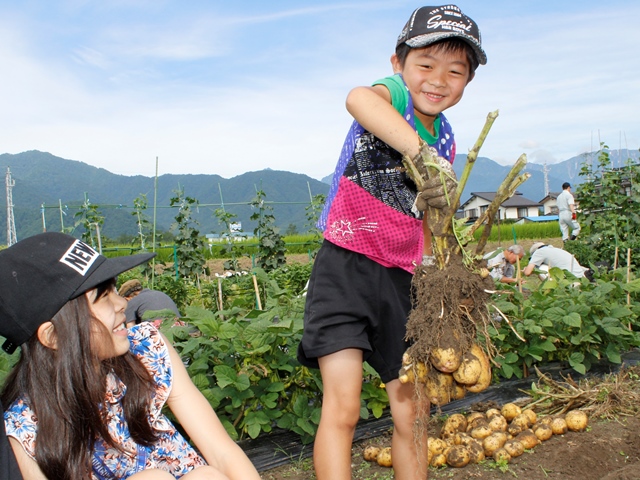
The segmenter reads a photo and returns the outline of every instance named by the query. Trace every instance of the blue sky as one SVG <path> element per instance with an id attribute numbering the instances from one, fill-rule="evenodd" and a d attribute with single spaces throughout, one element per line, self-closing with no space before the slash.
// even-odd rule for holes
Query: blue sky
<path id="1" fill-rule="evenodd" d="M 126 175 L 155 175 L 155 158 L 159 157 L 159 173 L 218 174 L 226 178 L 265 168 L 303 173 L 319 179 L 332 172 L 351 119 L 343 106 L 348 91 L 392 73 L 389 61 L 398 33 L 418 3 L 403 1 L 336 1 L 98 0 L 0 0 L 0 57 L 4 62 L 0 83 L 0 153 L 15 153 L 36 149 Z M 480 154 L 509 165 L 525 152 L 530 161 L 554 163 L 597 148 L 600 140 L 615 148 L 637 149 L 640 145 L 640 28 L 640 2 L 621 1 L 469 0 L 456 4 L 479 24 L 488 61 L 469 85 L 461 102 L 446 113 L 455 130 L 459 154 L 472 147 L 490 110 L 501 112 Z"/>

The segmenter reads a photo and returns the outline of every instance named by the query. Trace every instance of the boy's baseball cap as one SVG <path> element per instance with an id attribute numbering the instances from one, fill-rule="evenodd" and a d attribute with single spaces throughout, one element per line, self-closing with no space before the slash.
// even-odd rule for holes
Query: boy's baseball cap
<path id="1" fill-rule="evenodd" d="M 473 49 L 479 63 L 483 65 L 487 62 L 486 54 L 481 46 L 481 37 L 479 29 L 476 23 L 462 12 L 456 5 L 445 5 L 443 6 L 424 6 L 415 10 L 406 24 L 398 38 L 396 48 L 404 43 L 413 48 L 425 47 L 446 38 L 458 37 L 466 41 Z"/>
<path id="2" fill-rule="evenodd" d="M 145 253 L 129 256 L 108 258 L 100 254 L 84 242 L 65 234 L 54 232 L 47 232 L 27 238 L 0 252 L 0 335 L 6 338 L 2 348 L 9 353 L 27 341 L 37 330 L 40 325 L 49 320 L 70 300 L 76 298 L 107 280 L 115 277 L 121 273 L 150 260 L 156 253 Z"/>

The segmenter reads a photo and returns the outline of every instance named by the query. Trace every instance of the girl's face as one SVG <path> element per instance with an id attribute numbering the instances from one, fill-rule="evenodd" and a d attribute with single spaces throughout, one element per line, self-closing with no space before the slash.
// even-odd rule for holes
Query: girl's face
<path id="1" fill-rule="evenodd" d="M 100 297 L 97 297 L 97 289 L 88 290 L 85 294 L 92 312 L 104 328 L 95 329 L 93 333 L 93 339 L 98 350 L 98 356 L 103 359 L 124 355 L 128 351 L 130 346 L 125 325 L 125 310 L 128 302 L 123 297 L 119 296 L 114 285 L 103 293 Z M 110 339 L 104 338 L 109 333 Z"/>
<path id="2" fill-rule="evenodd" d="M 464 51 L 454 52 L 448 52 L 436 47 L 410 49 L 403 66 L 394 53 L 392 57 L 392 64 L 395 73 L 402 73 L 412 98 L 416 114 L 426 128 L 434 135 L 433 122 L 440 113 L 458 103 L 462 96 L 465 88 L 472 77 L 470 67 Z"/>

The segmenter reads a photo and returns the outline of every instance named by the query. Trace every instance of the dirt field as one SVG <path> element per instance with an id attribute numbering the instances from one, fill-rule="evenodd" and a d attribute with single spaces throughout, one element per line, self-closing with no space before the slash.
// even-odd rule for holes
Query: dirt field
<path id="1" fill-rule="evenodd" d="M 597 421 L 592 423 L 588 431 L 580 433 L 571 432 L 560 436 L 555 436 L 514 460 L 502 470 L 491 460 L 486 460 L 483 464 L 467 466 L 461 469 L 447 468 L 437 469 L 429 468 L 429 478 L 461 480 L 473 479 L 486 480 L 504 479 L 541 480 L 555 479 L 572 480 L 640 480 L 640 419 L 632 416 L 614 421 Z M 362 453 L 365 447 L 369 445 L 390 446 L 390 437 L 386 435 L 353 446 L 353 479 L 358 480 L 381 479 L 394 479 L 392 470 L 363 460 Z M 315 479 L 311 459 L 292 459 L 291 464 L 261 473 L 264 480 L 306 480 Z"/>

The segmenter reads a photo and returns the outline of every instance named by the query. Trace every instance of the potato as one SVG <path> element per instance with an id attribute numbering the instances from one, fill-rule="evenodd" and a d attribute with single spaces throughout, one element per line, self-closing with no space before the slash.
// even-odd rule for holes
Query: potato
<path id="1" fill-rule="evenodd" d="M 572 410 L 566 414 L 565 419 L 567 426 L 569 430 L 578 432 L 583 431 L 587 428 L 588 424 L 588 418 L 586 413 L 580 410 Z"/>
<path id="2" fill-rule="evenodd" d="M 509 423 L 518 415 L 522 413 L 520 407 L 512 403 L 508 403 L 502 406 L 501 413 Z"/>
<path id="3" fill-rule="evenodd" d="M 486 456 L 485 456 L 483 447 L 477 440 L 473 440 L 467 447 L 469 451 L 470 457 L 470 463 L 476 464 L 481 462 L 485 460 Z"/>
<path id="4" fill-rule="evenodd" d="M 487 410 L 485 414 L 486 418 L 490 420 L 493 416 L 497 415 L 501 415 L 501 411 L 499 409 L 495 408 L 491 408 Z"/>
<path id="5" fill-rule="evenodd" d="M 526 430 L 530 425 L 529 419 L 527 415 L 521 413 L 515 417 L 511 420 L 511 425 L 517 425 L 521 427 L 521 430 Z"/>
<path id="6" fill-rule="evenodd" d="M 485 438 L 482 443 L 485 455 L 488 457 L 493 456 L 494 452 L 504 446 L 507 440 L 505 432 L 493 432 L 492 434 Z"/>
<path id="7" fill-rule="evenodd" d="M 519 434 L 524 430 L 521 425 L 517 424 L 509 424 L 507 428 L 507 433 L 513 436 L 517 436 Z"/>
<path id="8" fill-rule="evenodd" d="M 474 343 L 469 351 L 478 358 L 482 365 L 482 370 L 477 382 L 473 385 L 466 385 L 467 390 L 473 393 L 478 393 L 488 388 L 491 383 L 491 379 L 492 375 L 490 363 L 488 358 L 480 346 Z"/>
<path id="9" fill-rule="evenodd" d="M 448 348 L 435 347 L 431 352 L 429 359 L 432 365 L 441 372 L 446 373 L 454 373 L 459 367 L 462 360 L 462 354 L 459 350 L 452 347 Z"/>
<path id="10" fill-rule="evenodd" d="M 469 463 L 470 459 L 470 454 L 467 448 L 463 446 L 453 446 L 447 453 L 446 458 L 447 464 L 451 466 L 456 468 L 460 468 L 464 467 Z"/>
<path id="11" fill-rule="evenodd" d="M 511 457 L 505 448 L 501 448 L 494 452 L 494 453 L 493 457 L 496 462 L 504 462 L 509 463 L 511 459 Z"/>
<path id="12" fill-rule="evenodd" d="M 461 432 L 458 432 L 454 437 L 454 445 L 459 445 L 468 446 L 474 439 L 469 435 L 465 433 Z"/>
<path id="13" fill-rule="evenodd" d="M 466 394 L 467 391 L 465 387 L 454 380 L 451 391 L 451 400 L 460 400 L 464 398 Z"/>
<path id="14" fill-rule="evenodd" d="M 525 430 L 515 437 L 515 440 L 521 443 L 524 448 L 528 450 L 534 448 L 540 443 L 536 435 L 530 430 Z"/>
<path id="15" fill-rule="evenodd" d="M 540 423 L 542 424 L 536 424 L 533 431 L 537 438 L 541 441 L 545 441 L 552 437 L 553 431 L 550 425 Z"/>
<path id="16" fill-rule="evenodd" d="M 487 437 L 491 435 L 493 433 L 489 427 L 485 425 L 474 428 L 470 433 L 471 437 L 478 440 L 483 440 Z"/>
<path id="17" fill-rule="evenodd" d="M 363 455 L 364 460 L 372 462 L 377 460 L 377 457 L 381 450 L 378 446 L 370 445 L 365 448 Z"/>
<path id="18" fill-rule="evenodd" d="M 481 415 L 482 416 L 476 417 L 472 420 L 468 420 L 468 428 L 470 425 L 471 429 L 475 428 L 479 426 L 488 426 L 488 422 L 486 418 L 485 417 Z M 466 429 L 469 430 L 469 428 Z"/>
<path id="19" fill-rule="evenodd" d="M 385 467 L 392 467 L 391 447 L 385 447 L 379 452 L 376 460 L 379 465 Z"/>
<path id="20" fill-rule="evenodd" d="M 441 453 L 441 454 L 434 455 L 431 460 L 430 465 L 434 467 L 441 467 L 446 465 L 447 463 L 447 459 L 445 455 Z"/>
<path id="21" fill-rule="evenodd" d="M 482 418 L 486 416 L 483 413 L 479 412 L 472 412 L 468 414 L 466 418 L 467 418 L 468 425 L 469 424 L 475 420 L 477 418 Z"/>
<path id="22" fill-rule="evenodd" d="M 552 420 L 551 425 L 550 425 L 552 430 L 555 435 L 562 435 L 566 433 L 567 433 L 568 428 L 567 423 L 564 418 L 560 417 L 557 417 Z"/>
<path id="23" fill-rule="evenodd" d="M 508 425 L 506 420 L 500 413 L 491 417 L 488 424 L 489 428 L 494 432 L 499 431 L 506 432 Z"/>
<path id="24" fill-rule="evenodd" d="M 526 415 L 528 417 L 530 426 L 536 424 L 537 420 L 537 416 L 535 412 L 531 409 L 530 408 L 522 411 L 522 414 Z"/>
<path id="25" fill-rule="evenodd" d="M 406 365 L 401 367 L 400 371 L 398 373 L 398 379 L 401 384 L 415 383 L 415 377 L 413 369 L 410 365 Z"/>
<path id="26" fill-rule="evenodd" d="M 539 419 L 539 423 L 548 425 L 550 426 L 554 418 L 553 416 L 546 416 Z"/>
<path id="27" fill-rule="evenodd" d="M 424 385 L 426 395 L 430 402 L 435 405 L 440 406 L 444 405 L 450 401 L 453 378 L 451 374 L 436 372 L 432 372 L 427 378 Z"/>
<path id="28" fill-rule="evenodd" d="M 505 443 L 504 448 L 509 454 L 511 458 L 515 458 L 523 454 L 525 449 L 521 442 L 514 440 L 510 440 Z"/>
<path id="29" fill-rule="evenodd" d="M 456 382 L 466 385 L 473 385 L 478 382 L 483 366 L 479 358 L 470 351 L 467 351 L 462 357 L 462 359 L 458 369 L 453 372 L 453 376 Z"/>
<path id="30" fill-rule="evenodd" d="M 445 422 L 445 426 L 449 425 L 457 432 L 465 432 L 467 425 L 467 420 L 465 416 L 461 414 L 458 413 L 450 415 Z"/>
<path id="31" fill-rule="evenodd" d="M 431 451 L 434 456 L 440 454 L 442 454 L 447 446 L 446 442 L 443 440 L 438 438 L 434 438 L 430 437 L 428 440 L 428 447 L 429 451 Z"/>

